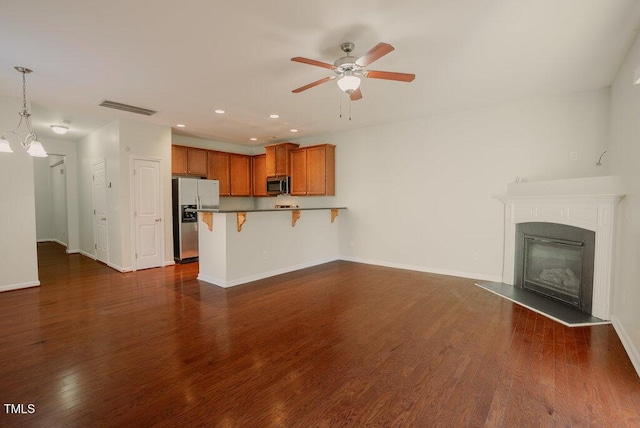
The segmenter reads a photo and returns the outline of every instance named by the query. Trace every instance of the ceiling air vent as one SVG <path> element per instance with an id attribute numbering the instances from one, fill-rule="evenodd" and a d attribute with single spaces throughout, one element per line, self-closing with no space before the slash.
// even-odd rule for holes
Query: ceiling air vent
<path id="1" fill-rule="evenodd" d="M 153 115 L 157 113 L 157 111 L 141 107 L 134 106 L 104 99 L 99 102 L 99 106 L 125 111 L 138 114 L 149 116 Z"/>

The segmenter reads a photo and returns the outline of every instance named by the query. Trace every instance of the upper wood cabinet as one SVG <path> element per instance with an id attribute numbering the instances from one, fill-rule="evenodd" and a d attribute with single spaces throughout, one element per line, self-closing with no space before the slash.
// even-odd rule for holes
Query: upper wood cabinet
<path id="1" fill-rule="evenodd" d="M 306 151 L 304 148 L 295 150 L 290 153 L 290 167 L 291 171 L 290 184 L 290 194 L 296 196 L 302 196 L 307 194 L 307 162 Z"/>
<path id="2" fill-rule="evenodd" d="M 325 195 L 330 196 L 335 195 L 335 146 L 330 144 L 321 144 L 323 145 L 309 146 L 290 151 L 291 191 L 291 195 L 298 196 L 305 196 L 303 195 L 316 196 Z"/>
<path id="3" fill-rule="evenodd" d="M 219 181 L 220 196 L 251 196 L 251 156 L 215 151 L 208 151 L 208 167 L 207 178 Z"/>
<path id="4" fill-rule="evenodd" d="M 207 150 L 180 146 L 172 146 L 172 174 L 183 174 L 201 177 L 205 177 L 207 173 Z"/>
<path id="5" fill-rule="evenodd" d="M 230 184 L 231 196 L 251 196 L 251 157 L 246 155 L 234 154 L 230 154 L 230 166 L 229 170 L 230 174 Z"/>
<path id="6" fill-rule="evenodd" d="M 252 164 L 252 194 L 259 197 L 264 196 L 268 196 L 266 188 L 266 181 L 267 177 L 266 172 L 266 154 L 252 156 L 251 160 Z"/>
<path id="7" fill-rule="evenodd" d="M 207 150 L 203 149 L 172 145 L 172 174 L 181 175 L 183 174 L 203 177 L 207 176 Z"/>
<path id="8" fill-rule="evenodd" d="M 298 148 L 300 144 L 290 143 L 280 143 L 275 145 L 265 146 L 266 154 L 266 177 L 281 176 L 288 176 L 291 174 L 289 169 L 290 167 L 290 161 L 289 157 L 290 151 Z"/>
<path id="9" fill-rule="evenodd" d="M 171 150 L 171 170 L 172 174 L 187 174 L 188 169 L 187 164 L 187 148 L 185 147 L 172 145 Z"/>
<path id="10" fill-rule="evenodd" d="M 230 196 L 231 192 L 229 169 L 229 153 L 214 151 L 208 151 L 208 167 L 207 178 L 213 180 L 219 180 L 219 188 L 220 196 Z"/>

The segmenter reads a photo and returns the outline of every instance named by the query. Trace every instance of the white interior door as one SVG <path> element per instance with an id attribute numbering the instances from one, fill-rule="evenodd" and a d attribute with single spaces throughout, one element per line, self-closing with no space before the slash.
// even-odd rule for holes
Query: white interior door
<path id="1" fill-rule="evenodd" d="M 163 235 L 161 195 L 160 190 L 160 165 L 158 161 L 134 159 L 134 214 L 135 244 L 135 269 L 142 269 L 163 266 Z"/>
<path id="2" fill-rule="evenodd" d="M 106 186 L 106 163 L 104 159 L 93 164 L 93 197 L 94 219 L 94 244 L 96 260 L 106 263 L 108 262 L 107 217 Z"/>

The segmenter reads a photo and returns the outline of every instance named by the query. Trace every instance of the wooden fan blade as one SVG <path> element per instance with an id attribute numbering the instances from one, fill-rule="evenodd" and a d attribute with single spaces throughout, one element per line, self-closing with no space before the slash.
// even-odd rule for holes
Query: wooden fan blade
<path id="1" fill-rule="evenodd" d="M 365 67 L 372 63 L 378 59 L 394 50 L 394 47 L 389 44 L 385 43 L 379 43 L 374 47 L 367 52 L 358 59 L 356 60 L 356 64 L 361 67 Z"/>
<path id="2" fill-rule="evenodd" d="M 332 70 L 336 68 L 336 66 L 331 64 L 302 57 L 293 57 L 295 58 L 291 58 L 291 61 L 312 65 L 325 68 L 330 69 Z"/>
<path id="3" fill-rule="evenodd" d="M 406 82 L 412 82 L 415 78 L 415 74 L 403 73 L 390 72 L 382 71 L 375 71 L 371 70 L 365 72 L 364 75 L 368 78 L 375 78 L 379 79 L 392 80 Z"/>
<path id="4" fill-rule="evenodd" d="M 303 86 L 293 90 L 292 92 L 295 93 L 299 93 L 306 90 L 321 84 L 329 81 L 335 79 L 336 76 L 330 76 L 319 80 Z"/>
<path id="5" fill-rule="evenodd" d="M 358 88 L 350 94 L 350 97 L 351 101 L 356 101 L 362 99 L 362 94 L 360 88 Z"/>

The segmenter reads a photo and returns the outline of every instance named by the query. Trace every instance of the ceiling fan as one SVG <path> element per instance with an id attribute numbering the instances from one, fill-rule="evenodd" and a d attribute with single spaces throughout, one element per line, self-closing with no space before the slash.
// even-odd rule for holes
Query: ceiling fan
<path id="1" fill-rule="evenodd" d="M 329 69 L 334 71 L 335 75 L 324 78 L 293 90 L 292 93 L 299 93 L 308 89 L 337 78 L 337 82 L 340 89 L 349 95 L 351 100 L 354 101 L 361 99 L 362 95 L 360 88 L 361 77 L 409 82 L 414 80 L 415 74 L 368 70 L 364 69 L 375 61 L 394 50 L 394 47 L 386 43 L 379 43 L 359 58 L 350 55 L 356 45 L 350 42 L 345 42 L 340 47 L 347 55 L 336 60 L 333 65 L 328 63 L 302 57 L 293 57 L 291 61 L 312 65 Z"/>

